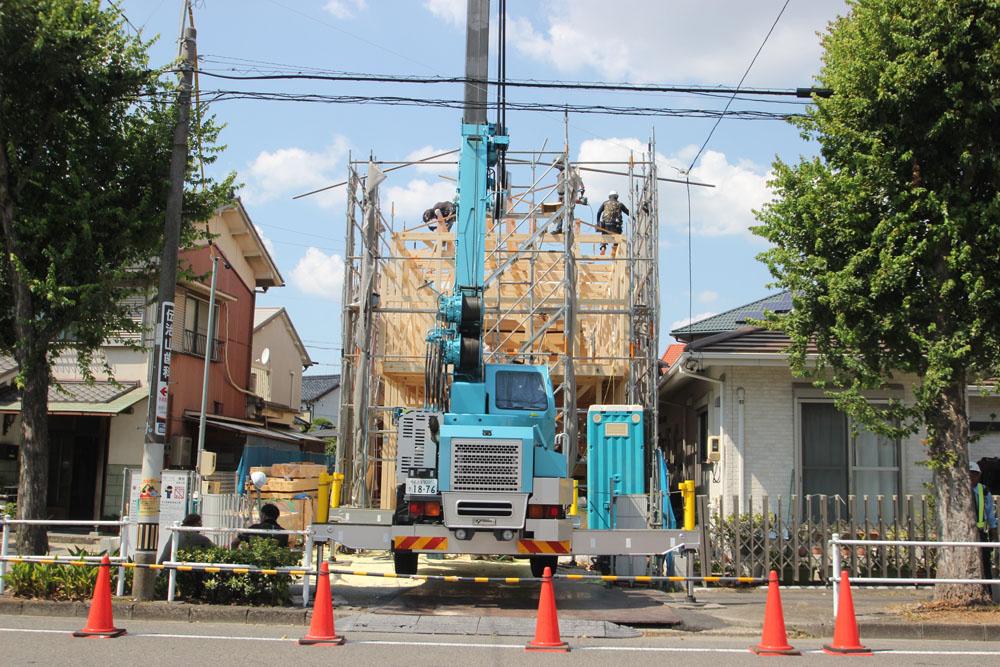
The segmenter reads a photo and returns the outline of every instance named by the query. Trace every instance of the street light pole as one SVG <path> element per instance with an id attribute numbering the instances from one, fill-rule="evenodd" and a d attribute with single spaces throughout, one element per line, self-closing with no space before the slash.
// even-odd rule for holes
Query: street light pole
<path id="1" fill-rule="evenodd" d="M 173 330 L 174 298 L 182 215 L 184 182 L 187 168 L 191 96 L 195 58 L 196 30 L 187 26 L 182 37 L 177 106 L 177 120 L 174 130 L 169 176 L 170 182 L 166 206 L 164 242 L 160 264 L 155 335 L 150 368 L 149 396 L 137 517 L 136 564 L 147 565 L 155 563 L 159 534 L 160 485 L 164 456 L 168 420 L 170 365 Z M 138 600 L 151 600 L 154 594 L 155 570 L 140 567 L 134 570 L 133 595 Z"/>

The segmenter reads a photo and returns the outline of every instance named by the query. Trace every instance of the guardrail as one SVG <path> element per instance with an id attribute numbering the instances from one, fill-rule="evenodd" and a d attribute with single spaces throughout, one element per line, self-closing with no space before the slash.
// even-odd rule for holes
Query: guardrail
<path id="1" fill-rule="evenodd" d="M 245 528 L 244 529 L 200 527 L 196 526 L 183 526 L 176 523 L 165 528 L 173 534 L 188 532 L 193 533 L 224 533 L 235 532 L 239 534 L 260 535 L 272 537 L 276 535 L 300 535 L 305 537 L 304 542 L 303 567 L 297 570 L 311 571 L 314 544 L 312 530 L 274 530 Z M 169 572 L 167 598 L 167 602 L 174 602 L 176 594 L 176 579 L 177 567 L 170 567 Z M 308 607 L 310 599 L 310 577 L 305 576 L 303 580 L 303 607 Z M 164 565 L 168 564 L 177 565 L 178 539 L 171 539 L 170 558 Z M 253 569 L 248 569 L 246 573 L 254 573 Z M 221 563 L 212 567 L 221 567 Z M 234 569 L 226 567 L 221 569 Z"/>
<path id="2" fill-rule="evenodd" d="M 840 539 L 840 535 L 835 532 L 829 542 L 831 559 L 833 566 L 832 582 L 833 586 L 833 611 L 835 619 L 839 605 L 839 585 L 842 569 L 842 559 L 841 546 L 883 546 L 928 547 L 990 548 L 995 549 L 1000 548 L 1000 542 L 961 542 L 898 540 L 872 540 Z M 860 584 L 898 584 L 921 585 L 952 584 L 1000 584 L 1000 579 L 959 579 L 907 577 L 857 577 L 849 576 L 850 582 Z"/>
<path id="3" fill-rule="evenodd" d="M 4 593 L 9 552 L 10 526 L 15 525 L 70 526 L 84 527 L 117 526 L 119 530 L 119 549 L 118 556 L 111 558 L 111 562 L 120 564 L 116 589 L 116 595 L 120 596 L 124 595 L 124 563 L 127 559 L 128 541 L 127 519 L 113 521 L 99 520 L 95 521 L 77 520 L 55 520 L 13 519 L 0 516 L 0 526 L 2 526 L 2 535 L 0 535 L 0 594 Z M 51 560 L 58 560 L 57 556 Z"/>

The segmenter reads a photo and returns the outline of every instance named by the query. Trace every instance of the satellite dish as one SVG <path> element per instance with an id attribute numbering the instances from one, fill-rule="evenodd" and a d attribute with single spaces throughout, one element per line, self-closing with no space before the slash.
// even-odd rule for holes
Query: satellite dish
<path id="1" fill-rule="evenodd" d="M 261 363 L 265 365 L 268 364 L 270 356 L 270 352 L 269 348 L 264 348 L 261 355 L 260 359 Z"/>

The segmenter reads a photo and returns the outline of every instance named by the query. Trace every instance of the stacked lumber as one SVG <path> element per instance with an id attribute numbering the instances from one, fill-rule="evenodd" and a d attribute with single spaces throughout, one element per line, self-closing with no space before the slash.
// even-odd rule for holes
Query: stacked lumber
<path id="1" fill-rule="evenodd" d="M 278 522 L 283 528 L 290 530 L 304 530 L 311 524 L 315 515 L 320 474 L 326 472 L 326 465 L 311 463 L 283 463 L 265 467 L 252 467 L 250 472 L 263 472 L 267 477 L 267 482 L 260 491 L 260 501 L 275 504 L 281 513 Z M 299 536 L 292 536 L 289 543 L 294 545 L 300 542 Z M 254 486 L 247 480 L 247 490 L 253 492 Z"/>

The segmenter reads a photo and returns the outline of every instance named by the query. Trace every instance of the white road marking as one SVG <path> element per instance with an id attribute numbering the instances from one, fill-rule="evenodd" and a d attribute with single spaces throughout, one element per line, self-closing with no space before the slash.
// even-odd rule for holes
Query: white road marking
<path id="1" fill-rule="evenodd" d="M 680 653 L 747 653 L 749 648 L 708 647 L 613 646 L 571 646 L 573 651 L 606 651 Z M 349 644 L 404 646 L 421 645 L 439 647 L 479 648 L 524 649 L 524 644 L 499 644 L 479 642 L 468 642 L 373 640 L 358 639 L 360 640 L 347 640 Z M 192 639 L 238 641 L 297 642 L 297 638 L 189 634 L 173 633 L 128 633 L 123 638 L 136 637 L 175 639 Z M 936 656 L 1000 656 L 1000 650 L 936 650 L 884 649 L 872 648 L 873 652 L 878 655 L 886 654 Z M 29 628 L 0 628 L 0 632 L 69 635 L 73 630 L 64 630 Z M 819 649 L 804 649 L 803 653 L 815 654 L 823 652 Z"/>

